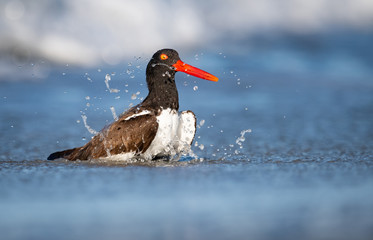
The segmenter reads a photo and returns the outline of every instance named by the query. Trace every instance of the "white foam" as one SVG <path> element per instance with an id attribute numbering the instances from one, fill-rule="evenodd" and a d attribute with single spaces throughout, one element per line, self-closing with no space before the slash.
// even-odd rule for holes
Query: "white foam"
<path id="1" fill-rule="evenodd" d="M 135 152 L 128 152 L 126 153 L 117 154 L 113 155 L 110 155 L 106 157 L 102 158 L 100 158 L 100 160 L 104 160 L 104 161 L 108 160 L 109 161 L 128 161 L 133 160 L 131 159 L 135 156 Z"/>

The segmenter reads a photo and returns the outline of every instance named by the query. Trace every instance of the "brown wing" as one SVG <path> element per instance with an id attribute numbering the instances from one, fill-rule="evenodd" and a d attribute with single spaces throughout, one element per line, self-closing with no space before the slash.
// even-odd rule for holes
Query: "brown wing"
<path id="1" fill-rule="evenodd" d="M 158 129 L 158 124 L 155 115 L 151 114 L 137 116 L 126 120 L 125 120 L 127 116 L 123 116 L 117 121 L 113 123 L 104 129 L 98 134 L 88 143 L 82 147 L 74 149 L 70 154 L 64 157 L 70 160 L 76 160 L 78 159 L 83 160 L 94 159 L 111 155 L 129 152 L 142 153 L 146 151 L 150 145 L 156 134 Z"/>

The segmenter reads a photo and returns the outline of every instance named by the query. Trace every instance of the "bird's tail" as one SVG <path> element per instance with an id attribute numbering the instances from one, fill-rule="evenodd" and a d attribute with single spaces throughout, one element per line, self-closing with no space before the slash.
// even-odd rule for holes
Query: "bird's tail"
<path id="1" fill-rule="evenodd" d="M 54 160 L 60 158 L 64 158 L 66 157 L 76 150 L 76 148 L 71 149 L 65 150 L 63 151 L 55 152 L 49 155 L 50 156 L 46 159 L 49 160 Z"/>

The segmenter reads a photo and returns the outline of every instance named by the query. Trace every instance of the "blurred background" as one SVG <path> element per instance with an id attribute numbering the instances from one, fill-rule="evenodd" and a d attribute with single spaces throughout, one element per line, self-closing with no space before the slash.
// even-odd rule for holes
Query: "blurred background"
<path id="1" fill-rule="evenodd" d="M 252 68 L 279 71 L 323 71 L 332 74 L 372 75 L 373 50 L 371 46 L 373 26 L 373 3 L 369 0 L 316 0 L 312 1 L 296 0 L 270 0 L 254 1 L 250 0 L 222 1 L 178 1 L 158 0 L 154 1 L 140 0 L 135 2 L 115 0 L 100 1 L 92 0 L 75 1 L 71 0 L 35 0 L 31 1 L 13 0 L 1 0 L 0 5 L 1 14 L 0 29 L 0 80 L 25 80 L 46 78 L 52 67 L 63 66 L 96 67 L 103 64 L 116 65 L 135 56 L 151 56 L 157 49 L 171 47 L 193 55 L 201 51 L 210 51 L 255 59 Z M 240 61 L 244 66 L 249 61 Z"/>

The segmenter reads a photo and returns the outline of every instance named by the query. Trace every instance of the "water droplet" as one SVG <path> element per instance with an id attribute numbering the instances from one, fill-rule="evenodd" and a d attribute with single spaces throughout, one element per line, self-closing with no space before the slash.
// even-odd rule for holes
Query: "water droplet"
<path id="1" fill-rule="evenodd" d="M 202 144 L 199 145 L 200 150 L 203 150 L 204 149 L 204 145 Z"/>
<path id="2" fill-rule="evenodd" d="M 90 100 L 90 97 L 88 96 L 85 97 L 86 100 Z"/>
<path id="3" fill-rule="evenodd" d="M 198 86 L 194 86 L 193 89 L 194 91 L 198 90 Z"/>
<path id="4" fill-rule="evenodd" d="M 90 127 L 87 123 L 87 116 L 85 115 L 81 115 L 83 122 L 86 128 L 92 135 L 96 135 L 97 133 L 97 131 L 96 131 Z"/>
<path id="5" fill-rule="evenodd" d="M 98 72 L 102 72 L 101 71 L 100 67 L 99 69 L 97 69 Z"/>
<path id="6" fill-rule="evenodd" d="M 112 113 L 112 115 L 115 121 L 119 120 L 118 119 L 115 109 L 112 105 L 110 108 L 110 109 Z"/>
<path id="7" fill-rule="evenodd" d="M 137 96 L 136 94 L 132 94 L 131 97 L 132 100 L 134 100 L 138 97 Z"/>
<path id="8" fill-rule="evenodd" d="M 115 89 L 111 89 L 109 85 L 109 81 L 111 81 L 111 78 L 109 74 L 106 74 L 105 78 L 105 82 L 106 86 L 110 93 L 117 93 L 121 90 Z"/>
<path id="9" fill-rule="evenodd" d="M 76 121 L 79 125 L 80 121 L 80 120 L 76 120 Z"/>
<path id="10" fill-rule="evenodd" d="M 245 137 L 244 137 L 246 133 L 250 133 L 253 131 L 250 129 L 246 129 L 248 130 L 242 130 L 241 132 L 241 136 L 236 139 L 236 144 L 240 146 L 241 149 L 242 147 L 242 142 L 246 141 L 245 140 Z"/>
<path id="11" fill-rule="evenodd" d="M 199 123 L 199 126 L 202 127 L 204 125 L 205 121 L 203 118 Z"/>
<path id="12" fill-rule="evenodd" d="M 81 140 L 86 141 L 86 138 L 84 137 L 81 138 L 83 139 Z"/>

